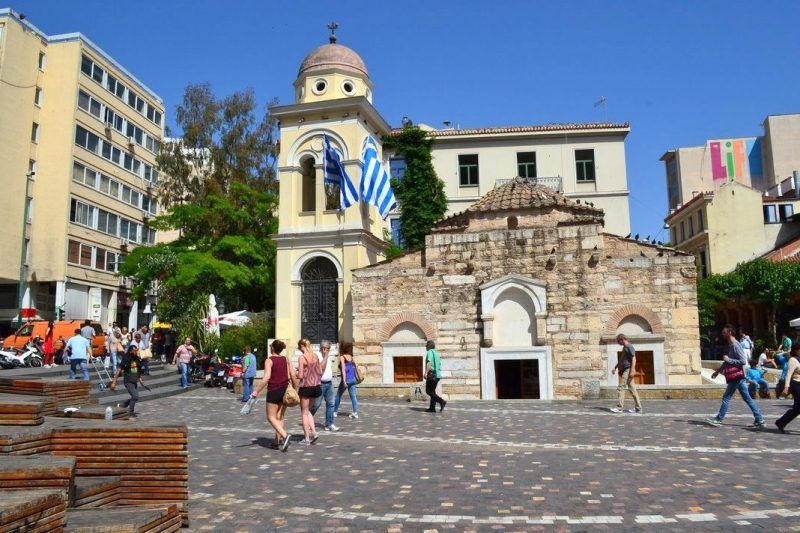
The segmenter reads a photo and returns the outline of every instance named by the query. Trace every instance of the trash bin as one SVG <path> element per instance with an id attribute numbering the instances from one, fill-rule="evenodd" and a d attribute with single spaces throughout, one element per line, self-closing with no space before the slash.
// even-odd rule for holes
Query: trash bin
<path id="1" fill-rule="evenodd" d="M 233 389 L 234 393 L 239 397 L 241 397 L 243 393 L 244 390 L 243 379 L 242 377 L 236 377 L 235 379 L 234 377 Z"/>

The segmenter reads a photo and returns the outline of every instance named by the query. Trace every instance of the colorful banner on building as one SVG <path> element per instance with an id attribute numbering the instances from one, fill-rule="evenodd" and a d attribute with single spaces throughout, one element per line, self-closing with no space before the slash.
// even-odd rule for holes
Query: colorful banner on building
<path id="1" fill-rule="evenodd" d="M 762 177 L 762 165 L 761 142 L 759 138 L 747 138 L 712 140 L 708 141 L 708 151 L 710 155 L 712 174 L 715 183 L 724 183 L 730 181 L 736 181 L 751 186 L 754 179 Z"/>

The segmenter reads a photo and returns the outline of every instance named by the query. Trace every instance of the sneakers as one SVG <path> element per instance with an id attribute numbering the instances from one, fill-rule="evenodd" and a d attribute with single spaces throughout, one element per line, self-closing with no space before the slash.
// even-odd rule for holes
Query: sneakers
<path id="1" fill-rule="evenodd" d="M 779 425 L 777 421 L 776 420 L 775 425 L 780 433 L 785 434 L 786 432 L 784 426 Z"/>
<path id="2" fill-rule="evenodd" d="M 356 413 L 351 413 L 349 416 L 350 419 L 359 419 L 357 411 Z"/>
<path id="3" fill-rule="evenodd" d="M 282 452 L 286 452 L 289 446 L 291 438 L 291 434 L 287 433 L 287 434 L 284 440 L 281 444 L 281 450 Z"/>
<path id="4" fill-rule="evenodd" d="M 640 410 L 634 409 L 631 409 L 627 410 L 627 413 L 636 414 L 642 414 L 642 411 Z"/>
<path id="5" fill-rule="evenodd" d="M 335 432 L 339 431 L 339 428 L 334 424 L 329 425 L 331 426 L 326 426 L 324 427 L 325 431 L 330 431 Z"/>
<path id="6" fill-rule="evenodd" d="M 338 412 L 334 411 L 333 416 L 334 418 L 338 417 Z"/>
<path id="7" fill-rule="evenodd" d="M 311 436 L 310 443 L 310 444 L 314 444 L 319 438 L 319 434 L 315 433 Z"/>
<path id="8" fill-rule="evenodd" d="M 443 399 L 440 408 L 440 412 L 443 411 L 447 403 L 447 401 Z"/>
<path id="9" fill-rule="evenodd" d="M 311 442 L 305 439 L 302 439 L 298 444 L 298 445 L 306 447 L 311 445 Z"/>
<path id="10" fill-rule="evenodd" d="M 706 423 L 707 423 L 712 426 L 717 427 L 721 426 L 723 424 L 722 420 L 719 419 L 715 417 L 713 418 L 706 419 Z"/>
<path id="11" fill-rule="evenodd" d="M 436 408 L 432 409 L 428 408 L 430 409 L 426 409 L 425 412 L 431 413 L 435 413 L 436 412 L 435 409 Z"/>
<path id="12" fill-rule="evenodd" d="M 615 407 L 610 409 L 610 411 L 613 413 L 622 413 L 623 411 L 622 409 L 618 407 Z"/>
<path id="13" fill-rule="evenodd" d="M 765 427 L 765 421 L 764 419 L 760 419 L 762 420 L 755 421 L 753 425 L 753 427 L 757 428 L 761 428 Z"/>

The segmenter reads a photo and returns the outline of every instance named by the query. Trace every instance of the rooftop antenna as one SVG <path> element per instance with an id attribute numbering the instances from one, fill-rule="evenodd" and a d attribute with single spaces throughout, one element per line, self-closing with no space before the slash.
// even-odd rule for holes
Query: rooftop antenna
<path id="1" fill-rule="evenodd" d="M 596 108 L 600 107 L 603 109 L 604 119 L 607 123 L 607 100 L 605 96 L 601 96 L 599 100 L 592 105 Z"/>
<path id="2" fill-rule="evenodd" d="M 339 26 L 337 22 L 333 21 L 327 25 L 327 27 L 331 32 L 330 37 L 329 35 L 329 40 L 331 44 L 335 44 L 337 40 L 337 38 L 335 35 L 335 31 Z"/>

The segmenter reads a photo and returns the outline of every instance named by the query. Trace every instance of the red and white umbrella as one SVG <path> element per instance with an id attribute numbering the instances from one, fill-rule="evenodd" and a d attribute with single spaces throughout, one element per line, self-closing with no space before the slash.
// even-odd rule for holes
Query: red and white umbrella
<path id="1" fill-rule="evenodd" d="M 240 327 L 245 325 L 250 322 L 253 313 L 245 310 L 225 314 L 219 316 L 219 325 L 221 328 L 234 327 Z"/>

